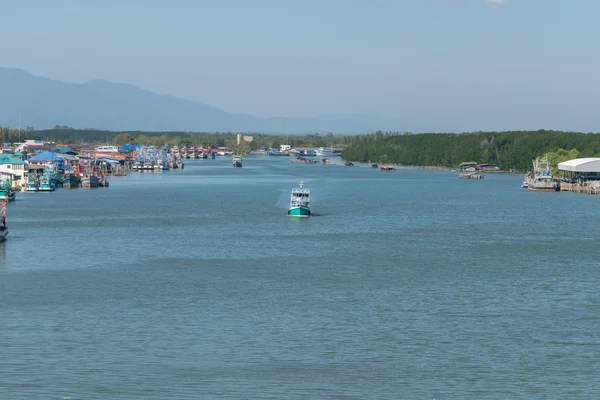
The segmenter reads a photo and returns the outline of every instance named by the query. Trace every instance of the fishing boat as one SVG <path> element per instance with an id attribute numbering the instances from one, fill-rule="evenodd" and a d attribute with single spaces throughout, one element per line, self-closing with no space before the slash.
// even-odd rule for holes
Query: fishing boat
<path id="1" fill-rule="evenodd" d="M 28 175 L 27 183 L 27 187 L 26 191 L 39 191 L 39 178 L 37 174 L 33 173 Z"/>
<path id="2" fill-rule="evenodd" d="M 0 201 L 14 201 L 16 197 L 15 191 L 13 189 L 9 180 L 6 180 L 0 184 Z"/>
<path id="3" fill-rule="evenodd" d="M 335 156 L 339 156 L 342 154 L 334 152 L 332 148 L 320 147 L 319 149 L 315 150 L 315 153 L 317 157 L 326 157 L 330 158 Z"/>
<path id="4" fill-rule="evenodd" d="M 242 166 L 242 159 L 241 155 L 234 155 L 232 159 L 233 164 L 233 168 L 241 168 Z"/>
<path id="5" fill-rule="evenodd" d="M 99 187 L 99 181 L 98 177 L 92 174 L 87 174 L 81 177 L 81 181 L 82 187 L 95 188 Z"/>
<path id="6" fill-rule="evenodd" d="M 533 163 L 533 170 L 528 173 L 527 178 L 527 189 L 533 191 L 555 191 L 559 190 L 559 186 L 556 180 L 552 175 L 549 161 L 545 157 L 543 158 L 537 157 Z"/>
<path id="7" fill-rule="evenodd" d="M 81 179 L 78 175 L 71 173 L 69 174 L 64 176 L 62 182 L 63 189 L 64 188 L 76 188 L 81 186 Z"/>
<path id="8" fill-rule="evenodd" d="M 40 178 L 39 183 L 39 191 L 50 192 L 55 190 L 55 187 L 51 181 L 49 176 L 45 174 Z"/>
<path id="9" fill-rule="evenodd" d="M 8 234 L 8 229 L 6 226 L 6 210 L 7 200 L 4 200 L 0 201 L 0 242 L 1 242 L 5 241 Z"/>
<path id="10" fill-rule="evenodd" d="M 310 206 L 310 189 L 303 188 L 303 182 L 301 181 L 298 188 L 293 188 L 291 192 L 290 207 L 288 211 L 288 216 L 301 217 L 310 217 L 311 213 Z"/>

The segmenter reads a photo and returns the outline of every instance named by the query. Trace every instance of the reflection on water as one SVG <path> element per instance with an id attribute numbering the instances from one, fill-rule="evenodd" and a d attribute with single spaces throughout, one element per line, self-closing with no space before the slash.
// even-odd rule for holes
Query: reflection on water
<path id="1" fill-rule="evenodd" d="M 0 268 L 6 269 L 6 247 L 7 243 L 5 242 L 1 243 L 0 244 Z"/>

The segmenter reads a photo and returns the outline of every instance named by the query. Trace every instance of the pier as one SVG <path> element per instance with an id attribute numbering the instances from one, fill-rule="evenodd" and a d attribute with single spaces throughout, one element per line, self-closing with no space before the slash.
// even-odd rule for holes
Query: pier
<path id="1" fill-rule="evenodd" d="M 585 181 L 581 183 L 579 182 L 575 183 L 565 182 L 560 181 L 560 191 L 588 194 L 600 195 L 600 181 Z"/>

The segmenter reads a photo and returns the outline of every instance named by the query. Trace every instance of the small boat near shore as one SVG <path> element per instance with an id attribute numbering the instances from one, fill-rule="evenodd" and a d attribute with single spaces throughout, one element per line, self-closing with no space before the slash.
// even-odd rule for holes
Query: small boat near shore
<path id="1" fill-rule="evenodd" d="M 299 217 L 311 217 L 310 202 L 310 189 L 303 188 L 303 182 L 301 181 L 298 188 L 293 188 L 291 194 L 290 202 L 290 206 L 288 212 L 288 216 Z"/>

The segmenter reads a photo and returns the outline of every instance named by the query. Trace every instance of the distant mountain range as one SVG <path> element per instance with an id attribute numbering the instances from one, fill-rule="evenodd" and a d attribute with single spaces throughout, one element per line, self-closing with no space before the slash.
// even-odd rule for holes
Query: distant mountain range
<path id="1" fill-rule="evenodd" d="M 166 95 L 161 95 L 128 84 L 112 83 L 101 80 L 93 80 L 83 84 L 67 83 L 33 75 L 23 70 L 0 67 L 0 125 L 16 127 L 21 113 L 21 127 L 31 126 L 36 129 L 46 129 L 58 125 L 67 125 L 77 129 L 88 128 L 107 130 L 181 131 L 208 132 L 221 131 L 242 132 L 287 133 L 331 132 L 341 134 L 373 132 L 377 130 L 390 131 L 422 131 L 419 127 L 401 119 L 373 116 L 320 116 L 312 118 L 283 117 L 267 118 L 231 113 L 197 102 Z"/>

